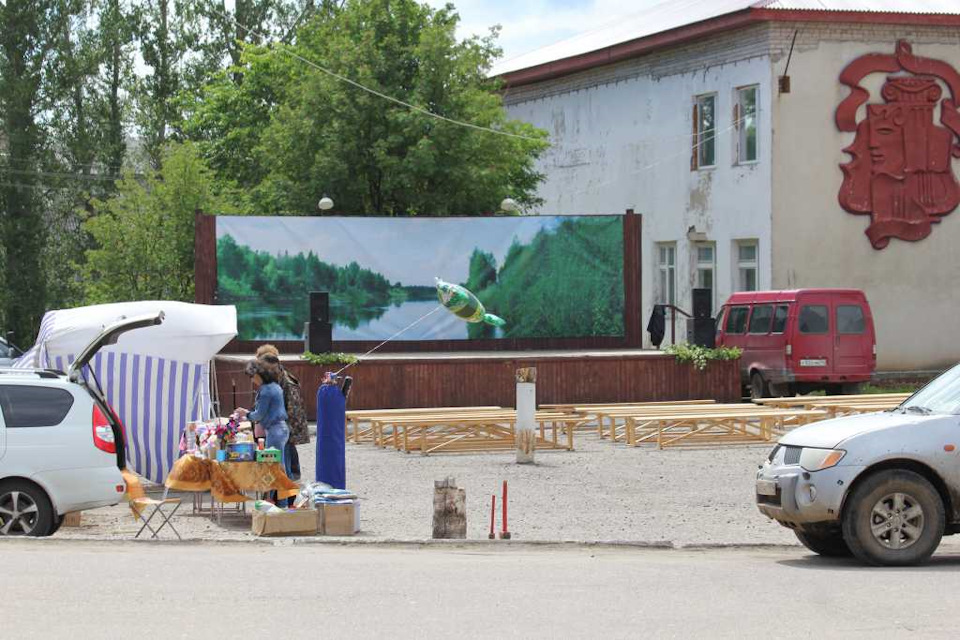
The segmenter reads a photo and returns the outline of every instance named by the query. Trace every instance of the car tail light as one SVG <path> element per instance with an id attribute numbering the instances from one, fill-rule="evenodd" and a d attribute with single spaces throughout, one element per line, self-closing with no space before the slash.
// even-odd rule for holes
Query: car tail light
<path id="1" fill-rule="evenodd" d="M 125 427 L 123 423 L 113 408 L 108 405 L 108 408 L 117 425 L 119 426 L 120 431 L 124 444 L 126 443 Z"/>
<path id="2" fill-rule="evenodd" d="M 876 344 L 873 344 L 872 347 L 872 353 L 875 357 L 877 354 L 877 349 Z"/>
<path id="3" fill-rule="evenodd" d="M 94 405 L 92 417 L 92 428 L 94 444 L 99 449 L 108 453 L 116 453 L 116 446 L 113 428 L 108 419 L 101 410 L 98 405 Z"/>
<path id="4" fill-rule="evenodd" d="M 788 356 L 792 356 L 792 346 L 791 344 L 787 344 L 785 348 L 785 354 Z"/>

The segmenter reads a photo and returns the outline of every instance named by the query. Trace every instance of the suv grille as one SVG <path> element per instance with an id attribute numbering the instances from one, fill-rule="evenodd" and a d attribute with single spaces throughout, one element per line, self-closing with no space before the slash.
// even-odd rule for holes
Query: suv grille
<path id="1" fill-rule="evenodd" d="M 800 457 L 802 449 L 801 447 L 791 446 L 784 446 L 784 465 L 798 465 L 800 461 Z"/>

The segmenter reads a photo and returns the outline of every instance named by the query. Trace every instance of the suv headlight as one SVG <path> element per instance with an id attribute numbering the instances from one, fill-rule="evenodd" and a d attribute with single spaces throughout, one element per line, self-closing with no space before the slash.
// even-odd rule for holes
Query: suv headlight
<path id="1" fill-rule="evenodd" d="M 846 454 L 845 450 L 833 450 L 814 448 L 803 448 L 801 452 L 799 462 L 801 467 L 808 471 L 818 471 L 832 467 L 838 464 Z"/>

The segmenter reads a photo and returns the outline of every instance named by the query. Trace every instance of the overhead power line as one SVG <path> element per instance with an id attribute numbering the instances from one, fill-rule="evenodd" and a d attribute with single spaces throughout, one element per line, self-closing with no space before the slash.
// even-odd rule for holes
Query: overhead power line
<path id="1" fill-rule="evenodd" d="M 544 139 L 509 132 L 454 119 L 433 112 L 427 109 L 404 101 L 362 84 L 328 69 L 298 54 L 287 46 L 281 46 L 280 50 L 308 65 L 339 81 L 350 85 L 365 92 L 429 117 L 455 125 L 511 138 L 543 143 Z M 237 27 L 244 30 L 249 35 L 255 35 L 267 43 L 270 39 L 265 35 L 240 23 L 228 14 L 208 7 L 209 11 L 232 23 Z"/>

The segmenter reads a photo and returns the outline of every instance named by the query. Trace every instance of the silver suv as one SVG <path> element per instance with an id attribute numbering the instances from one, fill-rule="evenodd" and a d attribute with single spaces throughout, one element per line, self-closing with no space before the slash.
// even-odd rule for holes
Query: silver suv
<path id="1" fill-rule="evenodd" d="M 756 498 L 759 511 L 794 531 L 801 543 L 814 552 L 827 556 L 852 556 L 874 565 L 915 565 L 927 561 L 939 545 L 942 536 L 960 532 L 960 364 L 928 384 L 893 411 L 831 419 L 794 430 L 781 439 L 756 475 Z"/>

